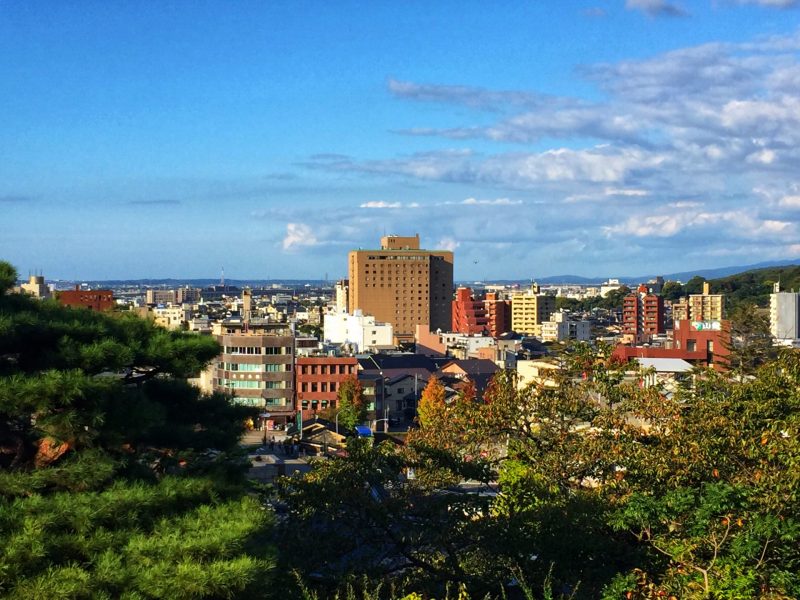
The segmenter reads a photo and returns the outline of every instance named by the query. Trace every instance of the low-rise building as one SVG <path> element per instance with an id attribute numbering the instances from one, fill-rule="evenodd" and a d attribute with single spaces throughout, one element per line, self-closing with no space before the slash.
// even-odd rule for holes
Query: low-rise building
<path id="1" fill-rule="evenodd" d="M 310 418 L 319 411 L 327 409 L 337 410 L 337 399 L 340 386 L 348 377 L 353 378 L 357 377 L 358 363 L 357 359 L 353 357 L 304 356 L 297 357 L 295 371 L 297 399 L 297 410 L 302 412 L 304 420 Z"/>
<path id="2" fill-rule="evenodd" d="M 27 283 L 20 284 L 19 291 L 35 297 L 39 299 L 47 299 L 51 297 L 51 293 L 49 288 L 45 282 L 44 276 L 40 275 L 31 275 Z"/>
<path id="3" fill-rule="evenodd" d="M 115 305 L 112 290 L 82 290 L 77 284 L 74 290 L 59 291 L 56 297 L 58 302 L 63 305 L 78 308 L 86 308 L 90 310 L 101 311 L 109 311 L 113 309 Z"/>
<path id="4" fill-rule="evenodd" d="M 351 346 L 353 352 L 365 352 L 372 348 L 392 346 L 393 342 L 393 328 L 391 324 L 377 322 L 373 316 L 365 315 L 357 309 L 354 314 L 342 313 L 329 314 L 325 316 L 323 327 L 323 337 L 326 342 L 338 344 L 347 344 Z"/>

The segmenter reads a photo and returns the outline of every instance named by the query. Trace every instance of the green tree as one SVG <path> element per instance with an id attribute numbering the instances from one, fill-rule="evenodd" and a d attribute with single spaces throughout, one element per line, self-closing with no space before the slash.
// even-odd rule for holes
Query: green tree
<path id="1" fill-rule="evenodd" d="M 706 281 L 704 277 L 698 276 L 693 276 L 684 286 L 684 295 L 701 294 L 703 291 L 703 285 Z"/>
<path id="2" fill-rule="evenodd" d="M 4 261 L 0 261 L 0 295 L 5 293 L 15 285 L 18 277 L 17 272 L 12 265 Z"/>
<path id="3" fill-rule="evenodd" d="M 638 398 L 627 406 L 628 422 L 618 431 L 624 477 L 618 484 L 619 508 L 612 522 L 619 530 L 627 530 L 652 551 L 651 558 L 610 588 L 607 597 L 614 599 L 622 588 L 635 591 L 638 597 L 674 595 L 683 598 L 792 598 L 800 596 L 800 576 L 796 567 L 800 562 L 800 476 L 797 469 L 800 459 L 800 353 L 789 351 L 755 371 L 753 379 L 742 382 L 711 372 L 701 373 L 694 389 L 682 390 L 673 397 Z"/>
<path id="4" fill-rule="evenodd" d="M 0 299 L 0 595 L 12 598 L 68 597 L 72 598 L 153 597 L 176 598 L 226 597 L 259 592 L 272 565 L 264 533 L 268 518 L 253 499 L 246 495 L 238 445 L 247 411 L 220 395 L 204 396 L 184 379 L 198 371 L 220 351 L 212 338 L 164 330 L 130 315 L 108 315 L 5 292 Z M 0 263 L 0 273 L 14 273 L 8 263 Z"/>
<path id="5" fill-rule="evenodd" d="M 728 316 L 730 323 L 729 365 L 732 371 L 740 376 L 752 374 L 762 365 L 777 356 L 777 350 L 774 346 L 770 331 L 768 314 L 762 309 L 751 303 L 741 303 L 734 308 Z"/>
<path id="6" fill-rule="evenodd" d="M 511 579 L 525 580 L 532 588 L 554 590 L 573 598 L 796 598 L 800 590 L 800 353 L 789 350 L 753 369 L 748 378 L 698 369 L 687 384 L 668 392 L 659 385 L 644 386 L 604 349 L 580 344 L 563 353 L 560 368 L 546 380 L 521 387 L 512 372 L 497 375 L 480 402 L 465 400 L 464 410 L 456 410 L 458 400 L 444 402 L 434 383 L 417 432 L 409 435 L 407 446 L 352 447 L 347 457 L 316 466 L 311 480 L 286 479 L 282 493 L 291 510 L 285 525 L 294 567 L 317 576 L 323 556 L 339 545 L 346 550 L 335 564 L 326 563 L 324 574 L 331 586 L 349 576 L 367 577 L 373 586 L 400 571 L 414 592 L 441 597 L 447 582 L 466 588 L 475 597 L 502 595 L 501 587 Z M 331 548 L 318 549 L 319 538 L 331 532 Z M 402 477 L 408 466 L 418 473 L 415 479 Z"/>
<path id="7" fill-rule="evenodd" d="M 340 385 L 337 394 L 338 401 L 337 403 L 339 411 L 338 422 L 343 426 L 351 429 L 365 421 L 367 417 L 367 408 L 362 386 L 355 375 L 347 377 Z"/>
<path id="8" fill-rule="evenodd" d="M 617 289 L 609 291 L 602 300 L 600 307 L 608 309 L 621 309 L 622 307 L 624 297 L 630 294 L 632 290 L 627 286 L 624 285 Z"/>
<path id="9" fill-rule="evenodd" d="M 666 301 L 675 302 L 685 295 L 684 288 L 679 282 L 673 281 L 666 281 L 662 289 L 661 294 Z"/>

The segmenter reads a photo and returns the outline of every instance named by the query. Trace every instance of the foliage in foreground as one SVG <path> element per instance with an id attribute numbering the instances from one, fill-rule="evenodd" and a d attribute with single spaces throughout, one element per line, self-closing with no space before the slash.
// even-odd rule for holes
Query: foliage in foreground
<path id="1" fill-rule="evenodd" d="M 374 447 L 363 441 L 352 441 L 346 458 L 319 463 L 309 477 L 284 479 L 279 492 L 290 512 L 281 532 L 285 567 L 298 569 L 309 591 L 323 597 L 343 596 L 346 578 L 383 586 L 375 597 L 393 597 L 388 587 L 443 598 L 449 586 L 461 587 L 474 597 L 519 593 L 511 583 L 526 581 L 533 597 L 618 598 L 800 598 L 800 355 L 791 351 L 759 368 L 752 380 L 739 381 L 708 371 L 696 371 L 694 382 L 672 397 L 623 379 L 622 367 L 584 347 L 574 350 L 554 384 L 518 388 L 510 373 L 497 376 L 483 404 L 467 398 L 449 404 L 442 402 L 434 380 L 422 403 L 421 426 L 402 451 L 385 444 Z M 414 468 L 415 479 L 406 478 L 408 467 Z"/>
<path id="2" fill-rule="evenodd" d="M 7 293 L 16 276 L 9 264 L 0 262 L 0 596 L 12 598 L 199 598 L 262 597 L 274 562 L 266 535 L 270 524 L 267 515 L 253 498 L 246 495 L 237 446 L 246 413 L 223 396 L 204 396 L 184 381 L 219 352 L 213 339 L 166 331 L 134 317 L 99 314 Z"/>

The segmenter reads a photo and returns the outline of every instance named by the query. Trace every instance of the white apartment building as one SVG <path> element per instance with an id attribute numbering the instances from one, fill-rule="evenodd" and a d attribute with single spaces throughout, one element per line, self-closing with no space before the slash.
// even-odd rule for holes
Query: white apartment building
<path id="1" fill-rule="evenodd" d="M 775 283 L 774 291 L 770 297 L 770 330 L 773 337 L 779 344 L 793 345 L 800 337 L 800 294 L 793 292 L 779 292 L 779 283 Z"/>
<path id="2" fill-rule="evenodd" d="M 559 311 L 552 314 L 550 320 L 542 323 L 541 328 L 541 340 L 547 342 L 560 342 L 570 339 L 574 339 L 580 341 L 589 341 L 591 338 L 591 323 L 585 320 L 575 321 L 568 319 L 568 314 L 563 311 Z"/>
<path id="3" fill-rule="evenodd" d="M 448 350 L 453 351 L 458 350 L 463 356 L 462 358 L 476 357 L 480 348 L 495 346 L 496 342 L 494 338 L 490 336 L 480 335 L 470 335 L 461 333 L 447 332 L 442 332 L 439 335 L 441 341 Z M 454 356 L 459 354 L 456 352 L 451 352 Z"/>
<path id="4" fill-rule="evenodd" d="M 336 344 L 348 344 L 352 346 L 354 352 L 363 352 L 370 348 L 393 346 L 393 326 L 389 323 L 381 323 L 376 321 L 374 316 L 366 315 L 360 310 L 356 310 L 353 314 L 346 313 L 339 313 L 327 314 L 324 319 L 323 332 L 324 341 Z"/>

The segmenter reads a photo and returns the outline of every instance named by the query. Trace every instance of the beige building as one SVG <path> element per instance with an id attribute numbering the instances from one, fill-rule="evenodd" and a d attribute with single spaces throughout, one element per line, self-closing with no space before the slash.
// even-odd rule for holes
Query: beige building
<path id="1" fill-rule="evenodd" d="M 542 385 L 546 387 L 557 387 L 557 374 L 561 367 L 557 363 L 546 360 L 518 360 L 516 364 L 517 376 L 517 389 L 521 390 L 531 385 Z"/>
<path id="2" fill-rule="evenodd" d="M 176 294 L 175 290 L 167 289 L 169 290 L 161 289 L 147 289 L 145 295 L 145 303 L 150 305 L 165 304 L 176 304 Z"/>
<path id="3" fill-rule="evenodd" d="M 348 298 L 349 282 L 346 280 L 339 280 L 335 286 L 335 305 L 337 313 L 346 313 L 348 310 Z"/>
<path id="4" fill-rule="evenodd" d="M 412 237 L 387 236 L 381 237 L 381 248 L 377 250 L 358 250 L 349 252 L 349 286 L 348 311 L 352 314 L 359 309 L 363 314 L 373 316 L 379 321 L 393 325 L 395 339 L 399 342 L 413 342 L 416 325 L 428 325 L 431 330 L 448 330 L 451 325 L 451 305 L 453 294 L 453 253 L 449 251 L 430 251 L 420 249 L 419 234 Z"/>
<path id="5" fill-rule="evenodd" d="M 40 299 L 46 299 L 51 297 L 50 290 L 46 284 L 43 276 L 39 275 L 30 275 L 28 283 L 23 283 L 18 289 L 23 293 L 28 294 Z"/>
<path id="6" fill-rule="evenodd" d="M 288 325 L 257 320 L 246 321 L 237 319 L 214 324 L 213 334 L 222 348 L 222 353 L 212 367 L 212 390 L 231 394 L 238 403 L 261 407 L 271 416 L 267 418 L 277 423 L 285 423 L 294 416 L 294 378 L 293 373 L 294 351 L 294 333 Z"/>
<path id="7" fill-rule="evenodd" d="M 718 321 L 723 319 L 723 294 L 710 294 L 710 284 L 704 281 L 703 288 L 703 293 L 690 295 L 688 299 L 690 319 L 693 321 Z"/>
<path id="8" fill-rule="evenodd" d="M 551 316 L 555 311 L 555 297 L 541 293 L 538 284 L 533 284 L 530 289 L 525 292 L 514 295 L 511 300 L 511 329 L 518 333 L 541 336 L 541 326 L 544 322 L 549 321 Z"/>

